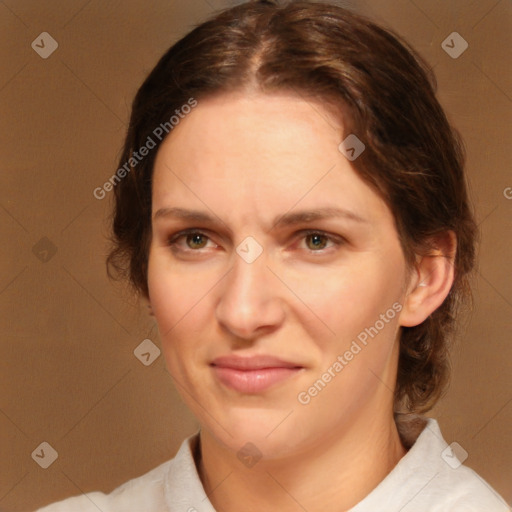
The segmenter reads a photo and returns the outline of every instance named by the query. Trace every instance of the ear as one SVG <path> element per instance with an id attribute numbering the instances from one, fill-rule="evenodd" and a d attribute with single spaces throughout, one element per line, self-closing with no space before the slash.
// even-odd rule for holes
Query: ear
<path id="1" fill-rule="evenodd" d="M 408 284 L 407 292 L 402 310 L 400 314 L 400 326 L 412 327 L 420 324 L 442 304 L 451 289 L 454 279 L 454 262 L 457 244 L 456 236 L 452 230 L 433 237 L 430 241 L 432 248 L 428 255 L 418 256 L 415 268 Z"/>
<path id="2" fill-rule="evenodd" d="M 148 311 L 149 316 L 153 316 L 154 318 L 154 313 L 150 302 L 149 301 L 147 305 Z"/>

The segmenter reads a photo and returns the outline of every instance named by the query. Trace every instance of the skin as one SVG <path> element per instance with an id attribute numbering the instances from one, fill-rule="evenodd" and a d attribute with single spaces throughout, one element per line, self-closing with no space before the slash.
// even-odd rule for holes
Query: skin
<path id="1" fill-rule="evenodd" d="M 393 391 L 395 387 L 400 326 L 418 324 L 443 302 L 453 281 L 453 268 L 446 254 L 455 249 L 453 236 L 439 237 L 439 252 L 419 259 L 413 271 L 407 267 L 391 211 L 383 200 L 361 179 L 337 147 L 346 136 L 341 125 L 319 104 L 290 94 L 230 93 L 203 100 L 173 131 L 158 150 L 153 179 L 153 228 L 148 271 L 149 300 L 158 324 L 166 363 L 182 396 L 201 424 L 199 472 L 209 499 L 218 511 L 344 511 L 355 505 L 375 488 L 405 454 L 393 418 Z M 221 384 L 210 364 L 216 357 L 234 354 L 242 356 L 270 354 L 303 367 L 284 381 L 261 393 L 241 393 Z M 306 406 L 297 401 L 298 394 L 308 390 L 366 328 L 370 327 L 397 302 L 402 308 Z M 290 225 L 275 221 L 285 214 L 327 207 L 343 208 L 353 214 Z M 248 235 L 254 238 L 264 251 L 253 263 L 247 263 L 235 250 Z M 250 441 L 263 456 L 251 469 L 240 462 L 236 452 Z M 213 217 L 212 223 L 171 216 L 171 207 L 201 211 Z M 203 236 L 178 236 L 183 229 L 198 230 Z M 308 235 L 304 230 L 319 232 L 319 237 Z"/>

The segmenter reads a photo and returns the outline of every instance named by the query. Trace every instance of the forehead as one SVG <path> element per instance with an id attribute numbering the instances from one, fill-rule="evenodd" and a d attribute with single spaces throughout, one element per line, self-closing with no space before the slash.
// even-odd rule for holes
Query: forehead
<path id="1" fill-rule="evenodd" d="M 302 208 L 336 205 L 355 210 L 362 216 L 377 216 L 389 212 L 383 202 L 356 173 L 351 164 L 337 148 L 343 139 L 343 125 L 319 101 L 307 100 L 292 94 L 267 95 L 234 93 L 218 96 L 200 101 L 190 114 L 184 117 L 160 146 L 155 164 L 153 183 L 153 211 L 163 207 L 183 206 L 190 203 L 207 205 L 226 214 L 235 211 L 240 215 L 266 211 L 278 215 L 281 210 L 289 210 L 299 203 Z"/>
<path id="2" fill-rule="evenodd" d="M 161 146 L 160 152 L 173 153 L 175 163 L 181 162 L 185 157 L 188 165 L 208 160 L 210 168 L 215 167 L 218 172 L 223 168 L 231 168 L 226 163 L 235 162 L 245 168 L 263 170 L 267 162 L 279 159 L 284 164 L 287 160 L 290 166 L 296 161 L 306 157 L 318 159 L 320 151 L 328 146 L 336 147 L 341 139 L 342 129 L 340 123 L 317 102 L 303 100 L 298 96 L 287 94 L 272 95 L 233 93 L 198 101 L 196 108 L 176 126 Z M 299 144 L 302 150 L 299 155 L 297 151 Z M 274 173 L 280 169 L 271 169 Z"/>

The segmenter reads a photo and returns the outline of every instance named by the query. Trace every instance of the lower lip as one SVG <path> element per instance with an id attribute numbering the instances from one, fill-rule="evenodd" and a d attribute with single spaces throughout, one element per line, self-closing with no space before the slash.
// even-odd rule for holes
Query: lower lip
<path id="1" fill-rule="evenodd" d="M 242 393 L 258 393 L 266 390 L 298 373 L 302 368 L 285 368 L 281 367 L 275 368 L 266 368 L 251 370 L 242 370 L 224 367 L 212 366 L 218 378 L 226 386 Z"/>

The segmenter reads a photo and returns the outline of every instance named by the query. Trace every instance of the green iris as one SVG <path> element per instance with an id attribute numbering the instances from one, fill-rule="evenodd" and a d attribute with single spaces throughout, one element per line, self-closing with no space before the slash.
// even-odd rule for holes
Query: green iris
<path id="1" fill-rule="evenodd" d="M 198 249 L 202 248 L 206 245 L 207 241 L 207 237 L 201 234 L 197 233 L 193 234 L 187 235 L 186 240 L 188 246 L 192 249 Z"/>
<path id="2" fill-rule="evenodd" d="M 327 238 L 325 235 L 319 234 L 311 234 L 306 236 L 307 241 L 306 243 L 309 249 L 313 249 L 313 250 L 326 248 L 327 242 Z M 311 244 L 307 243 L 310 241 L 311 241 Z"/>

